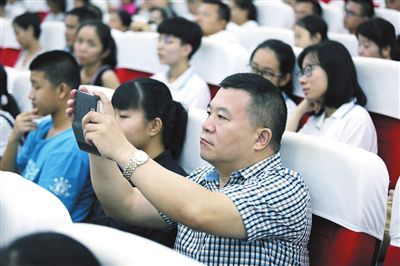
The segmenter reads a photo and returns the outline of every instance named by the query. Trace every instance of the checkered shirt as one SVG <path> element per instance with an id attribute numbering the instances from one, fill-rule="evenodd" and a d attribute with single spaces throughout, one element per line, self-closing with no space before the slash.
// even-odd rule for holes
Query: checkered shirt
<path id="1" fill-rule="evenodd" d="M 303 180 L 297 172 L 282 167 L 279 153 L 255 164 L 232 173 L 226 187 L 220 188 L 219 176 L 214 167 L 204 167 L 195 170 L 188 178 L 209 190 L 222 193 L 229 197 L 235 205 L 241 215 L 247 234 L 247 239 L 243 240 L 212 235 L 206 233 L 193 230 L 182 224 L 178 224 L 178 233 L 175 244 L 175 250 L 208 265 L 308 265 L 308 256 L 307 245 L 311 228 L 311 207 L 308 189 Z M 161 213 L 164 220 L 171 227 L 176 226 L 175 222 L 165 215 Z"/>

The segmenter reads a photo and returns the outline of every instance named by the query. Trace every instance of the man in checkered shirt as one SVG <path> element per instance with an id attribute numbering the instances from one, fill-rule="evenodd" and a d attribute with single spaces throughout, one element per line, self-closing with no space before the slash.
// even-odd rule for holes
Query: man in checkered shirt
<path id="1" fill-rule="evenodd" d="M 202 132 L 200 141 L 202 158 L 214 166 L 197 169 L 187 179 L 165 169 L 150 159 L 139 158 L 138 151 L 126 139 L 114 118 L 109 102 L 103 94 L 99 93 L 108 115 L 91 112 L 83 120 L 86 140 L 93 142 L 106 160 L 100 157 L 91 156 L 91 167 L 92 181 L 97 195 L 108 214 L 116 218 L 141 226 L 160 228 L 178 226 L 178 233 L 175 244 L 175 250 L 208 265 L 308 265 L 308 254 L 307 247 L 311 226 L 311 209 L 308 189 L 300 175 L 294 171 L 282 167 L 279 153 L 281 138 L 285 128 L 287 112 L 285 103 L 280 91 L 270 82 L 255 74 L 235 74 L 223 80 L 219 91 L 208 107 L 208 117 L 202 127 Z M 133 188 L 124 178 L 117 165 L 124 170 L 125 176 L 137 187 Z"/>

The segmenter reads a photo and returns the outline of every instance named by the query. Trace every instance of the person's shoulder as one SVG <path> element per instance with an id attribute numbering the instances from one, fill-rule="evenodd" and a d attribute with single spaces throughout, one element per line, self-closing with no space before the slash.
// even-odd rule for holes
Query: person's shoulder
<path id="1" fill-rule="evenodd" d="M 197 183 L 199 183 L 204 180 L 205 176 L 211 172 L 214 168 L 215 167 L 209 166 L 202 166 L 204 167 L 199 167 L 194 170 L 193 171 L 188 177 L 188 178 Z"/>

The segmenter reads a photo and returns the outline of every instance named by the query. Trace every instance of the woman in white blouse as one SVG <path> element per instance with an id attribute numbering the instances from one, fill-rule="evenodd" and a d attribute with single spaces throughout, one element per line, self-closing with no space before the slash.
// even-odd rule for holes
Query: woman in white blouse
<path id="1" fill-rule="evenodd" d="M 363 107 L 366 103 L 367 99 L 358 82 L 355 67 L 351 57 L 346 48 L 340 43 L 333 41 L 326 41 L 326 42 L 306 48 L 300 55 L 298 59 L 298 63 L 301 69 L 301 74 L 299 80 L 303 88 L 305 99 L 300 103 L 288 122 L 286 128 L 289 132 L 298 130 L 301 119 L 306 113 L 311 115 L 307 121 L 299 130 L 300 133 L 314 135 L 350 144 L 372 152 L 377 153 L 377 137 L 375 127 L 369 114 Z"/>

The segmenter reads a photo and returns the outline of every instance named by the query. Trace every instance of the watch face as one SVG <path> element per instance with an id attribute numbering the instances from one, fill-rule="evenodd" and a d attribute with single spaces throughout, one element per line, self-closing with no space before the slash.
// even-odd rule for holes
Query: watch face
<path id="1" fill-rule="evenodd" d="M 137 159 L 137 163 L 140 164 L 141 164 L 147 161 L 149 157 L 146 153 L 141 150 L 138 150 L 135 154 L 135 158 Z"/>

